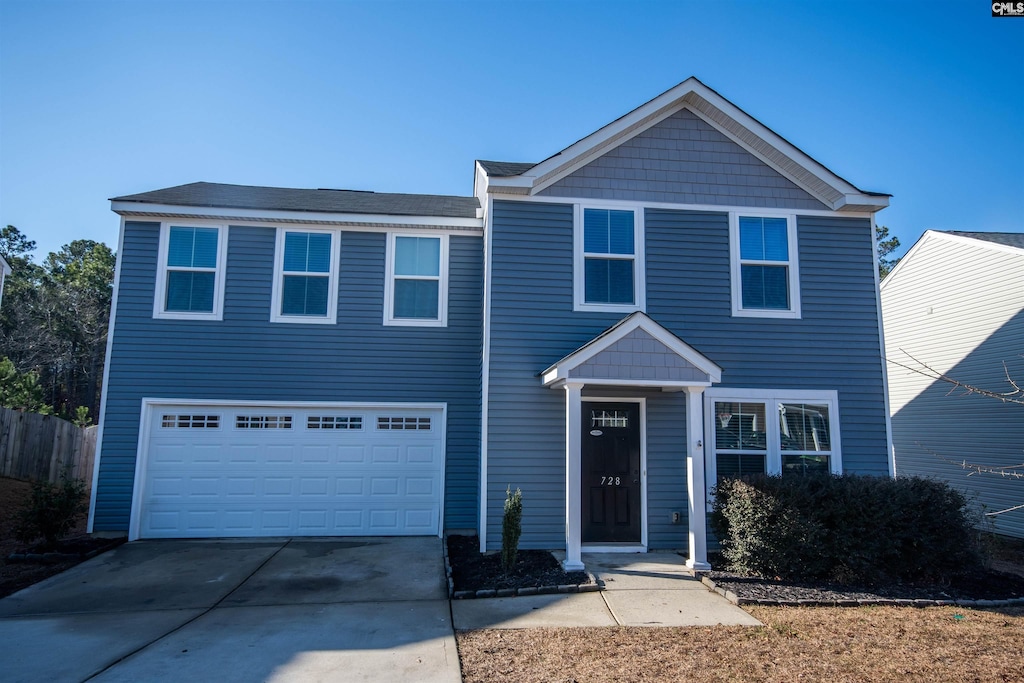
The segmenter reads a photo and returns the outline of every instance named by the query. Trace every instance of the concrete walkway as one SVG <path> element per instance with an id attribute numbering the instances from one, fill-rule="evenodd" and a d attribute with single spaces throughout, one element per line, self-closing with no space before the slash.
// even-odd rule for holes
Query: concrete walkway
<path id="1" fill-rule="evenodd" d="M 584 554 L 582 559 L 587 568 L 604 588 L 603 592 L 530 596 L 452 601 L 453 626 L 458 630 L 557 627 L 643 626 L 648 627 L 736 625 L 760 626 L 760 622 L 719 595 L 709 591 L 685 566 L 683 558 L 673 553 L 625 554 Z"/>

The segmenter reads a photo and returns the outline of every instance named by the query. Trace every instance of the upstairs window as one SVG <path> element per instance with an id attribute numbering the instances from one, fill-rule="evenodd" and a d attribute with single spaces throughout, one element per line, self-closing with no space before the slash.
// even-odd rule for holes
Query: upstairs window
<path id="1" fill-rule="evenodd" d="M 332 323 L 336 321 L 337 294 L 337 256 L 334 247 L 336 233 L 324 231 L 297 231 L 280 229 L 278 233 L 277 253 L 271 321 L 280 322 Z"/>
<path id="2" fill-rule="evenodd" d="M 743 316 L 778 317 L 798 318 L 800 313 L 795 216 L 753 216 L 732 214 L 731 218 L 733 314 Z"/>
<path id="3" fill-rule="evenodd" d="M 154 317 L 184 319 L 213 319 L 218 320 L 222 318 L 227 227 L 220 226 L 189 226 L 162 224 L 161 228 L 159 250 L 159 266 L 156 283 L 156 297 L 154 305 Z"/>
<path id="4" fill-rule="evenodd" d="M 447 281 L 448 235 L 430 236 L 388 234 L 388 272 L 385 299 L 385 325 L 398 325 L 442 326 L 447 324 Z"/>
<path id="5" fill-rule="evenodd" d="M 612 209 L 585 207 L 577 207 L 576 229 L 575 288 L 575 310 L 635 311 L 643 308 L 643 261 L 638 255 L 642 253 L 641 211 L 632 209 Z"/>

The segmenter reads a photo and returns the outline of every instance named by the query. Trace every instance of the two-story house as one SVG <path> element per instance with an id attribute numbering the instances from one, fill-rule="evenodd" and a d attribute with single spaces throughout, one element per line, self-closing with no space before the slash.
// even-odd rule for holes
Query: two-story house
<path id="1" fill-rule="evenodd" d="M 891 473 L 872 214 L 888 205 L 887 195 L 862 191 L 828 170 L 693 77 L 540 163 L 477 162 L 472 198 L 195 184 L 115 198 L 111 207 L 123 218 L 90 525 L 94 531 L 126 531 L 130 538 L 313 535 L 441 534 L 448 530 L 476 530 L 483 550 L 498 547 L 505 487 L 523 489 L 523 547 L 566 548 L 566 568 L 581 568 L 581 551 L 688 548 L 690 567 L 705 568 L 707 495 L 719 476 L 751 473 L 852 472 L 885 475 Z"/>

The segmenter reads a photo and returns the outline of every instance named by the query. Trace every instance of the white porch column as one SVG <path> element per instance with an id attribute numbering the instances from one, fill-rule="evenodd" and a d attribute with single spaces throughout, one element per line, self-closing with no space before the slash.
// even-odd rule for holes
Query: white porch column
<path id="1" fill-rule="evenodd" d="M 566 556 L 562 567 L 567 571 L 583 570 L 584 566 L 581 559 L 581 460 L 581 391 L 584 384 L 580 382 L 568 381 L 564 385 L 566 400 L 566 542 Z"/>
<path id="2" fill-rule="evenodd" d="M 688 568 L 699 571 L 706 571 L 712 569 L 707 559 L 706 517 L 705 453 L 704 446 L 705 440 L 702 408 L 704 387 L 686 387 L 687 394 L 686 403 L 687 461 L 689 543 L 689 557 L 685 563 Z"/>

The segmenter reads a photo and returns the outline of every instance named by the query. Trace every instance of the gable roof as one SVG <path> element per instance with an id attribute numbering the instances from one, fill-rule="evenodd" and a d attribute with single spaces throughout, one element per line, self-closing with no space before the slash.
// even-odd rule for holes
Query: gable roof
<path id="1" fill-rule="evenodd" d="M 950 234 L 1012 247 L 1024 249 L 1024 233 L 975 232 L 959 231 L 943 231 Z"/>
<path id="2" fill-rule="evenodd" d="M 684 108 L 688 109 L 827 206 L 838 211 L 878 211 L 888 206 L 888 194 L 861 190 L 822 165 L 697 79 L 692 77 L 543 161 L 531 166 L 499 162 L 478 162 L 478 171 L 487 175 L 489 190 L 498 193 L 534 195 L 616 147 Z"/>
<path id="3" fill-rule="evenodd" d="M 704 375 L 700 380 L 643 380 L 603 381 L 597 378 L 586 378 L 586 383 L 608 384 L 612 383 L 669 387 L 697 386 L 720 382 L 722 370 L 716 364 L 644 313 L 638 311 L 627 316 L 571 353 L 562 358 L 540 373 L 544 386 L 555 386 L 571 379 L 580 379 L 573 371 L 591 361 L 639 329 L 654 339 L 667 352 L 674 354 L 688 365 Z"/>
<path id="4" fill-rule="evenodd" d="M 884 290 L 889 285 L 903 272 L 905 264 L 914 260 L 915 255 L 930 241 L 939 240 L 980 247 L 985 249 L 1024 256 L 1024 233 L 971 232 L 965 231 L 949 231 L 927 230 L 900 259 L 896 265 L 880 283 L 880 290 Z"/>
<path id="5" fill-rule="evenodd" d="M 178 206 L 275 211 L 290 211 L 348 214 L 367 214 L 464 218 L 475 218 L 479 203 L 475 197 L 380 193 L 365 191 L 321 189 L 298 189 L 197 182 L 163 189 L 111 198 L 111 202 Z"/>
<path id="6" fill-rule="evenodd" d="M 534 163 L 528 163 L 478 160 L 477 163 L 486 171 L 488 176 L 493 177 L 507 177 L 521 175 L 538 164 Z"/>

